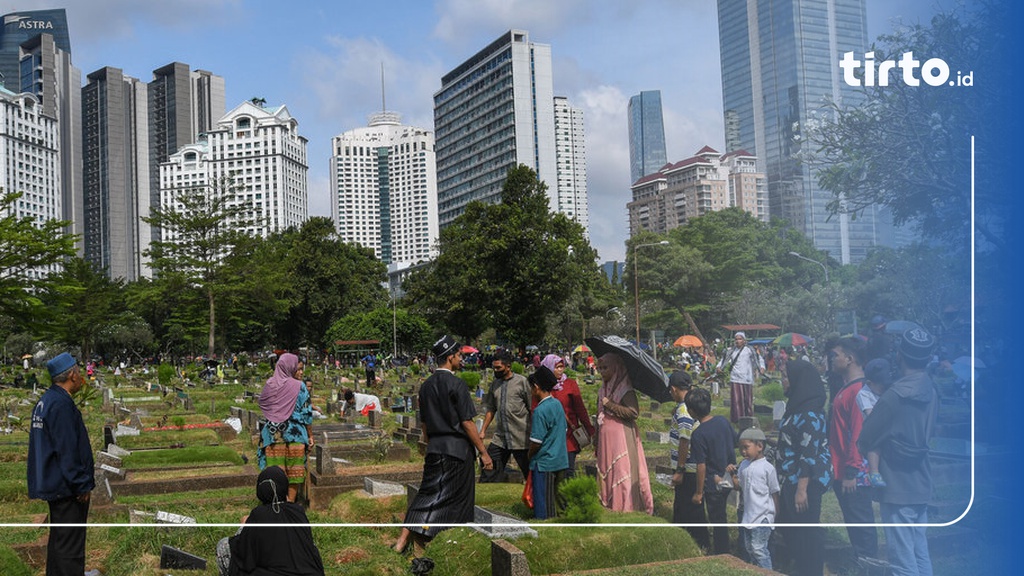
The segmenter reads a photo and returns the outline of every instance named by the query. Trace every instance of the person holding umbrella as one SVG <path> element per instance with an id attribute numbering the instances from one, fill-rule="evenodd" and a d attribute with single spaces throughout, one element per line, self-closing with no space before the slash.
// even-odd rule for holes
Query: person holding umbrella
<path id="1" fill-rule="evenodd" d="M 639 415 L 639 402 L 625 363 L 619 354 L 611 352 L 598 357 L 597 369 L 603 379 L 598 394 L 598 430 L 596 450 L 601 503 L 612 511 L 642 511 L 653 515 L 653 502 L 646 459 L 636 421 Z"/>

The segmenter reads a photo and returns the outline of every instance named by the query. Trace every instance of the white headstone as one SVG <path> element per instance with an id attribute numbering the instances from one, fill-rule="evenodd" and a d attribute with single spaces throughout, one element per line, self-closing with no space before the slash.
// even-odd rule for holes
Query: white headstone
<path id="1" fill-rule="evenodd" d="M 786 402 L 781 400 L 774 402 L 773 407 L 773 421 L 781 421 L 785 412 L 786 406 Z"/>

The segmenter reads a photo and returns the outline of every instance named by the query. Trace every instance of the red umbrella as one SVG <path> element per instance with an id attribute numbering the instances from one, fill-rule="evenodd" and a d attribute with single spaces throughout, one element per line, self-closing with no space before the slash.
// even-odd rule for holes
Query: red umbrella
<path id="1" fill-rule="evenodd" d="M 813 340 L 809 337 L 798 333 L 786 333 L 779 336 L 773 340 L 774 344 L 786 347 L 799 346 L 809 345 Z"/>
<path id="2" fill-rule="evenodd" d="M 468 345 L 464 345 L 461 349 L 461 353 L 466 354 L 474 354 L 479 352 L 479 350 L 473 347 Z"/>

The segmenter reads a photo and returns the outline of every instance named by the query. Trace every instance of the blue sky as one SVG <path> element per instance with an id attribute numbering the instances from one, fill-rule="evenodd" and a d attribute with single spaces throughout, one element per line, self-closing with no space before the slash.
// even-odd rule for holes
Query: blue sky
<path id="1" fill-rule="evenodd" d="M 129 75 L 148 81 L 153 70 L 175 60 L 225 77 L 228 109 L 257 95 L 266 99 L 269 105 L 285 104 L 298 120 L 300 133 L 309 139 L 310 214 L 329 216 L 328 167 L 331 137 L 364 124 L 368 115 L 381 109 L 380 64 L 386 67 L 387 108 L 402 114 L 404 123 L 432 129 L 432 95 L 440 86 L 440 77 L 510 28 L 526 29 L 532 41 L 552 45 L 555 95 L 565 95 L 585 113 L 592 243 L 602 260 L 623 259 L 628 231 L 625 204 L 630 200 L 626 105 L 630 96 L 642 90 L 662 90 L 669 161 L 684 160 L 706 144 L 721 150 L 724 143 L 716 11 L 714 0 L 391 0 L 387 2 L 232 0 L 35 0 L 4 7 L 3 12 L 62 7 L 67 8 L 74 63 L 85 75 L 106 65 L 121 68 Z M 867 0 L 870 38 L 889 30 L 892 18 L 924 23 L 937 7 L 952 5 L 953 0 Z"/>

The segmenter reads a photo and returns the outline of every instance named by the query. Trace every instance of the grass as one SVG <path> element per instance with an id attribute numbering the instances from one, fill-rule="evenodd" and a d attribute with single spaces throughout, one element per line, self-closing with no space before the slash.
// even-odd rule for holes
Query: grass
<path id="1" fill-rule="evenodd" d="M 243 465 L 241 455 L 235 450 L 225 446 L 192 446 L 178 449 L 137 451 L 123 458 L 122 462 L 124 467 L 130 469 L 140 469 L 161 467 L 190 466 L 196 466 L 212 463 L 229 463 L 237 465 Z"/>

